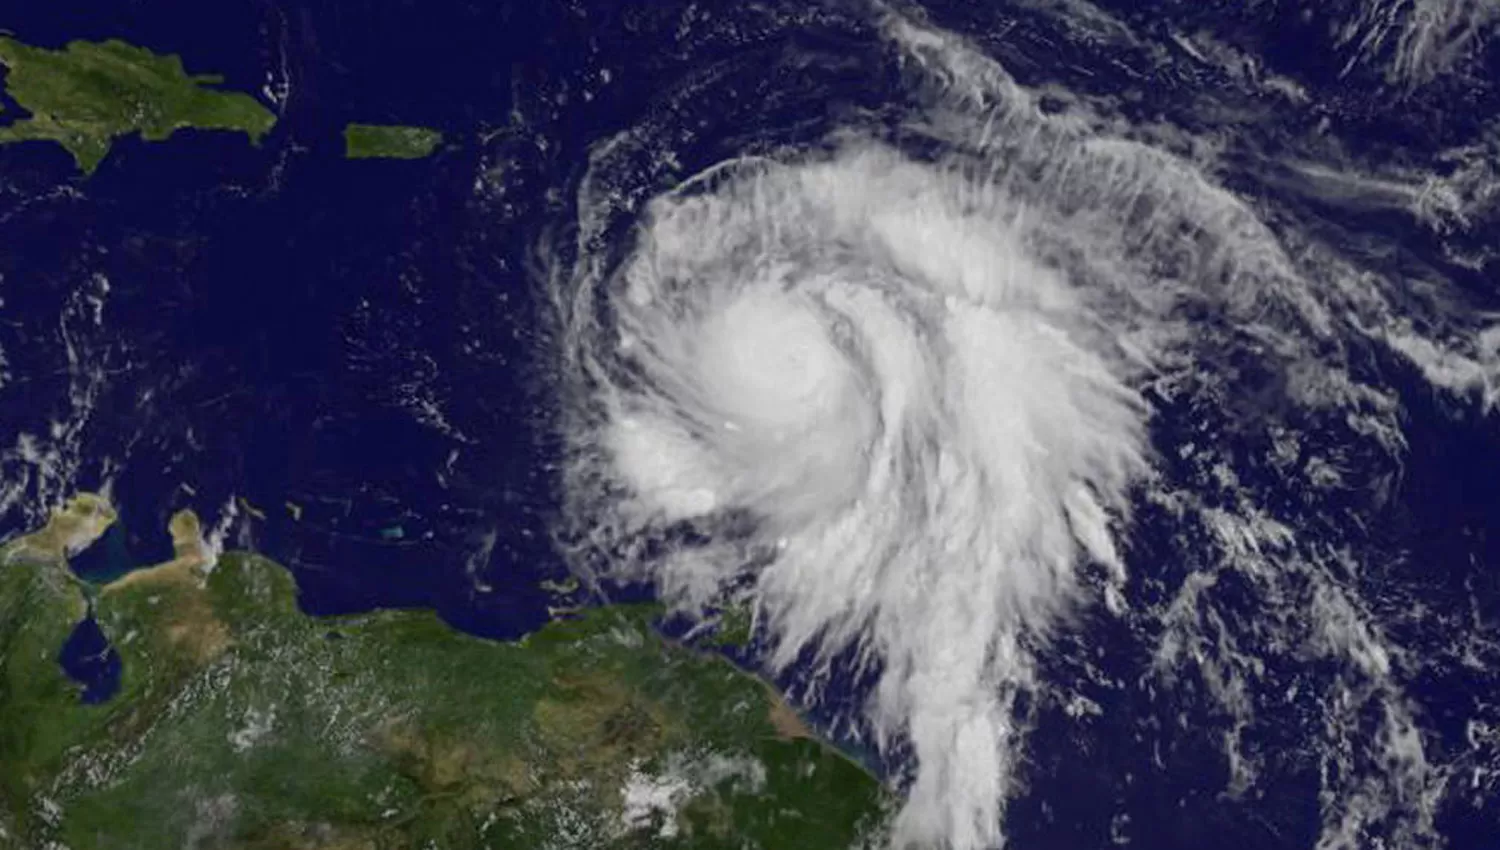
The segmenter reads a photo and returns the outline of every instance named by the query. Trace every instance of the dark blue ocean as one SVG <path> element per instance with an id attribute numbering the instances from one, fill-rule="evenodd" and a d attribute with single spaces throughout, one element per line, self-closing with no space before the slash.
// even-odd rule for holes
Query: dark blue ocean
<path id="1" fill-rule="evenodd" d="M 701 167 L 745 146 L 818 140 L 847 113 L 879 122 L 881 89 L 897 71 L 860 4 L 831 3 L 784 27 L 724 5 L 723 24 L 688 42 L 677 37 L 687 3 L 205 2 L 51 0 L 0 11 L 0 28 L 35 46 L 113 37 L 182 57 L 189 72 L 224 74 L 226 87 L 274 99 L 280 121 L 258 147 L 237 135 L 183 131 L 164 144 L 123 138 L 87 180 L 55 144 L 0 146 L 0 441 L 9 496 L 0 506 L 0 539 L 21 533 L 66 492 L 108 487 L 122 521 L 74 565 L 97 582 L 170 556 L 167 517 L 189 506 L 212 528 L 232 512 L 227 544 L 259 551 L 291 567 L 308 613 L 339 614 L 385 607 L 431 607 L 460 630 L 508 638 L 537 628 L 559 600 L 540 584 L 569 574 L 554 546 L 561 443 L 548 311 L 534 271 L 539 240 L 569 238 L 570 200 L 596 142 L 631 126 L 708 60 L 743 73 L 728 98 L 701 101 L 678 150 Z M 1258 802 L 1226 798 L 1227 768 L 1216 744 L 1226 722 L 1207 701 L 1164 708 L 1156 696 L 1098 689 L 1106 730 L 1081 734 L 1059 705 L 1023 706 L 1033 720 L 1025 793 L 1012 807 L 1007 832 L 1016 848 L 1100 848 L 1117 844 L 1122 810 L 1153 848 L 1307 848 L 1318 838 L 1317 771 L 1311 762 L 1272 760 L 1278 786 Z M 1391 609 L 1390 634 L 1433 658 L 1414 690 L 1433 748 L 1461 762 L 1476 711 L 1500 698 L 1500 675 L 1443 652 L 1451 637 L 1400 614 L 1414 604 L 1473 612 L 1477 622 L 1500 622 L 1500 431 L 1429 386 L 1409 363 L 1372 350 L 1363 367 L 1402 390 L 1410 452 L 1382 475 L 1380 522 L 1357 545 L 1419 554 L 1361 577 Z M 1432 84 L 1391 111 L 1378 72 L 1349 64 L 1327 35 L 1355 5 L 1128 3 L 1100 3 L 1146 34 L 1211 29 L 1306 88 L 1315 106 L 1287 117 L 1289 133 L 1335 118 L 1341 144 L 1410 161 L 1480 136 L 1500 109 L 1500 51 L 1489 41 L 1465 78 Z M 1131 101 L 1142 118 L 1200 127 L 1201 94 L 1231 88 L 1211 72 L 1120 49 L 1106 66 L 1089 40 L 1059 32 L 1039 14 L 1001 4 L 943 3 L 926 6 L 929 19 L 990 49 L 1021 82 L 1108 93 L 1133 72 L 1151 96 Z M 1500 310 L 1500 268 L 1453 264 L 1444 249 L 1493 241 L 1498 230 L 1478 225 L 1440 240 L 1398 218 L 1375 223 L 1401 245 L 1399 261 L 1434 269 Z M 1180 529 L 1146 509 L 1128 550 L 1135 568 L 1128 593 L 1145 605 L 1165 600 L 1193 567 Z M 416 124 L 442 130 L 446 143 L 422 161 L 344 160 L 340 132 L 348 122 Z M 1500 848 L 1500 809 L 1455 794 L 1437 811 L 1438 829 L 1454 850 Z M 97 629 L 82 628 L 61 656 L 95 701 L 120 671 Z M 1147 662 L 1119 621 L 1086 618 L 1090 644 L 1114 647 L 1090 664 L 1123 675 Z M 832 726 L 857 710 L 870 682 L 848 678 L 819 696 L 812 719 Z M 1246 151 L 1243 170 L 1222 178 L 1249 196 L 1275 192 L 1275 171 Z M 1205 417 L 1249 446 L 1232 410 L 1164 417 L 1157 443 L 1175 441 L 1171 422 Z M 1285 512 L 1317 527 L 1339 523 L 1297 494 L 1285 494 Z M 1062 677 L 1078 673 L 1065 638 L 1047 662 Z M 1265 732 L 1252 745 L 1270 754 L 1295 743 Z M 1337 434 L 1340 423 L 1306 422 L 1311 433 Z M 11 450 L 27 434 L 41 455 Z M 1309 719 L 1291 704 L 1287 729 Z M 895 776 L 902 767 L 861 754 Z"/>
<path id="2" fill-rule="evenodd" d="M 230 135 L 182 131 L 167 145 L 124 139 L 86 183 L 56 145 L 30 144 L 0 149 L 0 236 L 9 372 L 1 433 L 46 432 L 52 422 L 71 419 L 69 352 L 103 376 L 77 440 L 76 488 L 98 487 L 110 479 L 122 520 L 115 533 L 81 560 L 80 570 L 104 575 L 167 557 L 166 517 L 190 505 L 211 525 L 236 498 L 252 545 L 296 569 L 306 609 L 324 614 L 410 604 L 437 608 L 458 625 L 487 634 L 513 634 L 535 627 L 546 614 L 537 579 L 560 571 L 548 543 L 549 463 L 547 388 L 534 371 L 539 323 L 523 272 L 522 209 L 509 221 L 473 201 L 482 132 L 502 122 L 512 105 L 514 63 L 542 67 L 543 50 L 526 15 L 498 8 L 438 10 L 427 4 L 322 4 L 304 9 L 266 4 L 141 4 L 113 7 L 81 4 L 33 4 L 3 24 L 33 45 L 115 37 L 182 55 L 188 71 L 222 73 L 228 87 L 257 93 L 272 74 L 289 88 L 276 129 L 257 149 Z M 340 131 L 350 121 L 418 124 L 443 130 L 454 142 L 428 162 L 345 161 Z M 67 341 L 68 299 L 103 278 L 109 287 L 103 323 Z M 424 400 L 439 406 L 447 422 L 421 421 Z M 15 533 L 21 506 L 12 506 L 5 525 Z"/>

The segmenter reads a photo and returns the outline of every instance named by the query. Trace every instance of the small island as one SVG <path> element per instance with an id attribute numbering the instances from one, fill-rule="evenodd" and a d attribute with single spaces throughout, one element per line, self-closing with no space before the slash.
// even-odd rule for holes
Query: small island
<path id="1" fill-rule="evenodd" d="M 147 141 L 163 141 L 182 128 L 244 132 L 255 144 L 275 125 L 276 115 L 248 94 L 211 89 L 224 81 L 218 75 L 188 75 L 177 55 L 159 55 L 119 40 L 96 42 L 74 41 L 57 51 L 30 46 L 0 35 L 0 61 L 8 70 L 5 80 L 6 92 L 31 115 L 0 127 L 0 144 L 37 140 L 55 141 L 69 151 L 85 176 L 93 172 L 108 153 L 115 138 L 137 132 Z"/>
<path id="2" fill-rule="evenodd" d="M 380 158 L 407 159 L 419 159 L 431 155 L 442 141 L 442 134 L 432 129 L 410 126 L 365 124 L 351 123 L 344 129 L 345 155 L 351 159 Z"/>
<path id="3" fill-rule="evenodd" d="M 0 847 L 139 848 L 444 848 L 448 850 L 656 848 L 762 850 L 877 846 L 891 811 L 891 797 L 867 770 L 815 737 L 767 685 L 719 657 L 664 639 L 651 625 L 658 612 L 652 606 L 610 606 L 569 615 L 518 641 L 496 642 L 458 633 L 427 611 L 383 611 L 333 618 L 312 618 L 298 609 L 296 585 L 288 571 L 255 553 L 215 553 L 191 510 L 172 517 L 173 559 L 99 587 L 73 576 L 66 559 L 104 531 L 117 517 L 105 499 L 85 495 L 57 512 L 48 527 L 0 546 Z M 58 650 L 83 616 L 90 615 L 122 662 L 117 691 L 92 704 L 58 664 Z"/>

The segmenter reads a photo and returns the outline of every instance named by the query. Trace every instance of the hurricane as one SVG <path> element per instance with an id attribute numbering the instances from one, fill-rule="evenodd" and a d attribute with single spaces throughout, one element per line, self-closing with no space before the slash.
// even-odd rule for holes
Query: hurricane
<path id="1" fill-rule="evenodd" d="M 878 750 L 910 754 L 889 846 L 974 850 L 1002 846 L 1005 807 L 1023 789 L 1028 699 L 1048 691 L 1040 660 L 1084 611 L 1151 628 L 1155 648 L 1139 683 L 1171 688 L 1195 678 L 1235 721 L 1223 743 L 1234 783 L 1252 784 L 1261 765 L 1237 737 L 1260 721 L 1235 623 L 1201 611 L 1218 578 L 1235 574 L 1265 608 L 1262 643 L 1297 664 L 1354 659 L 1337 684 L 1349 702 L 1310 735 L 1321 741 L 1384 740 L 1374 774 L 1326 773 L 1320 847 L 1354 846 L 1372 830 L 1411 842 L 1431 833 L 1430 798 L 1445 780 L 1411 740 L 1412 708 L 1375 653 L 1387 651 L 1369 612 L 1344 579 L 1352 550 L 1301 539 L 1291 512 L 1323 510 L 1377 474 L 1357 457 L 1394 458 L 1404 449 L 1398 406 L 1359 361 L 1367 345 L 1409 350 L 1411 289 L 1349 258 L 1220 183 L 1204 140 L 1128 121 L 1083 99 L 1028 88 L 971 42 L 918 20 L 882 11 L 878 36 L 898 59 L 901 98 L 887 111 L 847 117 L 812 140 L 733 153 L 677 180 L 629 171 L 660 137 L 640 128 L 597 145 L 578 191 L 572 244 L 545 254 L 541 276 L 558 316 L 557 359 L 566 387 L 568 541 L 579 569 L 602 578 L 647 581 L 675 608 L 698 617 L 729 601 L 752 609 L 772 674 L 795 668 L 814 683 L 850 665 L 872 679 L 861 720 Z M 1175 600 L 1137 600 L 1139 572 L 1182 567 L 1132 558 L 1131 533 L 1143 510 L 1190 526 L 1179 559 L 1202 558 Z M 1337 433 L 1335 449 L 1307 447 L 1296 464 L 1247 460 L 1221 430 L 1268 435 L 1284 455 L 1303 433 Z M 1479 370 L 1455 341 L 1479 332 L 1435 311 L 1445 353 Z M 1183 428 L 1183 411 L 1212 409 L 1222 430 Z M 1289 488 L 1306 501 L 1290 508 L 1269 494 Z M 1249 483 L 1251 466 L 1276 480 L 1262 489 Z"/>

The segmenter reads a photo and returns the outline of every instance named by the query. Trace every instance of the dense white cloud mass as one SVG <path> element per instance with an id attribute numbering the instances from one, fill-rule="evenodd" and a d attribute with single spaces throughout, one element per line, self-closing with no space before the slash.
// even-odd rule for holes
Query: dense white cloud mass
<path id="1" fill-rule="evenodd" d="M 1295 259 L 1250 206 L 1216 184 L 1198 161 L 1166 152 L 1182 139 L 1136 140 L 1088 109 L 1045 110 L 997 64 L 955 38 L 892 17 L 885 32 L 901 52 L 917 100 L 905 129 L 944 153 L 919 158 L 855 126 L 815 150 L 728 160 L 646 203 L 622 261 L 604 259 L 602 208 L 622 198 L 609 184 L 610 158 L 633 150 L 628 134 L 600 147 L 581 189 L 578 257 L 551 267 L 570 394 L 569 509 L 610 572 L 653 580 L 665 597 L 691 611 L 741 593 L 754 605 L 778 667 L 850 651 L 879 678 L 866 714 L 881 746 L 909 746 L 915 765 L 894 843 L 968 850 L 997 846 L 1023 734 L 1013 697 L 1037 687 L 1033 652 L 1077 605 L 1101 600 L 1117 613 L 1129 609 L 1120 540 L 1138 494 L 1183 515 L 1197 513 L 1225 567 L 1251 575 L 1275 604 L 1292 604 L 1270 562 L 1295 586 L 1325 587 L 1334 569 L 1300 560 L 1292 537 L 1247 496 L 1223 506 L 1162 483 L 1155 453 L 1199 454 L 1226 488 L 1235 473 L 1210 436 L 1193 446 L 1151 447 L 1146 387 L 1162 399 L 1190 393 L 1227 404 L 1228 371 L 1278 373 L 1281 403 L 1307 410 L 1344 409 L 1350 429 L 1387 451 L 1401 448 L 1391 398 L 1351 376 L 1342 341 L 1354 331 L 1381 338 L 1395 324 L 1386 286 L 1307 243 Z M 1325 818 L 1330 837 L 1388 819 L 1435 781 L 1420 754 Z M 1159 678 L 1170 683 L 1184 664 L 1200 663 L 1211 682 L 1233 681 L 1233 641 L 1219 638 L 1224 657 L 1183 651 L 1218 625 L 1183 619 L 1175 608 L 1160 613 Z M 1382 701 L 1392 736 L 1410 715 L 1388 672 L 1360 692 Z M 1311 653 L 1363 652 L 1380 637 L 1369 629 L 1318 643 Z M 1304 488 L 1340 487 L 1336 464 L 1308 462 Z M 1214 690 L 1248 724 L 1254 700 Z M 1213 582 L 1185 584 L 1189 614 Z M 1355 723 L 1327 734 L 1365 736 Z M 692 528 L 690 546 L 667 530 Z"/>
<path id="2" fill-rule="evenodd" d="M 826 653 L 853 642 L 885 666 L 873 712 L 880 729 L 909 736 L 920 765 L 905 823 L 905 834 L 979 848 L 995 841 L 1010 729 L 1003 700 L 1007 684 L 1025 678 L 1025 663 L 1012 644 L 1020 628 L 1041 628 L 1073 591 L 1075 568 L 1083 555 L 1119 571 L 1108 520 L 1123 509 L 1125 488 L 1144 468 L 1144 404 L 1122 380 L 1132 371 L 1085 291 L 1029 256 L 1005 198 L 956 171 L 910 162 L 888 149 L 848 148 L 831 161 L 743 165 L 708 192 L 672 195 L 653 204 L 640 247 L 618 281 L 619 354 L 640 371 L 632 383 L 616 389 L 603 439 L 643 513 L 683 519 L 726 506 L 754 513 L 758 543 L 777 554 L 757 578 L 758 603 L 779 641 L 776 659 L 785 664 L 815 641 Z M 704 601 L 740 571 L 737 559 L 725 553 L 670 559 L 658 577 L 665 587 L 691 601 Z"/>

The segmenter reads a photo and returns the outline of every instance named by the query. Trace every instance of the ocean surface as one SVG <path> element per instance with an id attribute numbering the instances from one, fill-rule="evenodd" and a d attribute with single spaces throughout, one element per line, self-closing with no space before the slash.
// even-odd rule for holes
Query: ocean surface
<path id="1" fill-rule="evenodd" d="M 236 135 L 182 131 L 165 144 L 119 139 L 96 174 L 83 180 L 60 147 L 39 143 L 0 147 L 0 540 L 35 527 L 73 491 L 107 491 L 122 520 L 73 566 L 98 582 L 170 556 L 167 517 L 191 506 L 227 548 L 250 547 L 291 567 L 310 614 L 420 605 L 473 634 L 510 638 L 537 628 L 565 598 L 541 585 L 572 573 L 562 554 L 565 384 L 557 379 L 558 326 L 544 271 L 553 253 L 619 262 L 643 200 L 728 157 L 823 149 L 847 125 L 882 133 L 918 162 L 945 155 L 890 96 L 922 63 L 884 32 L 885 14 L 906 15 L 994 60 L 1051 115 L 1093 109 L 1122 137 L 1149 139 L 1256 209 L 1300 263 L 1328 245 L 1350 264 L 1398 279 L 1392 329 L 1309 343 L 1370 395 L 1324 406 L 1286 400 L 1318 381 L 1259 359 L 1259 343 L 1211 312 L 1198 317 L 1204 338 L 1231 340 L 1201 370 L 1228 378 L 1212 393 L 1146 387 L 1159 478 L 1196 493 L 1193 510 L 1141 491 L 1123 551 L 1130 616 L 1085 607 L 1034 649 L 1038 682 L 1012 706 L 1027 734 L 1005 819 L 1008 847 L 1485 848 L 1500 846 L 1500 436 L 1492 411 L 1500 375 L 1482 317 L 1500 310 L 1500 61 L 1494 4 L 1068 2 L 718 6 L 682 3 L 56 2 L 6 10 L 0 28 L 35 46 L 114 37 L 182 58 L 189 72 L 224 74 L 226 87 L 258 94 L 280 117 L 259 147 Z M 899 782 L 911 778 L 910 751 L 875 748 L 859 712 L 876 683 L 847 653 L 827 671 L 807 657 L 777 677 L 820 728 Z M 343 160 L 341 129 L 351 121 L 431 126 L 447 136 L 437 155 L 422 161 Z M 119 665 L 88 620 L 61 656 L 93 700 L 107 697 Z M 1317 564 L 1268 578 L 1248 561 L 1279 547 L 1276 529 L 1288 529 L 1287 559 Z M 1343 656 L 1291 637 L 1307 621 L 1339 622 Z M 1319 480 L 1324 463 L 1350 483 L 1330 490 L 1286 483 Z M 1254 503 L 1259 524 L 1212 524 Z M 736 659 L 754 666 L 767 645 L 764 633 Z M 600 590 L 635 597 L 647 591 L 629 582 Z M 617 203 L 595 216 L 584 196 Z M 632 156 L 634 178 L 608 182 Z M 1222 554 L 1239 533 L 1243 562 Z M 1334 286 L 1321 265 L 1306 279 Z"/>
<path id="2" fill-rule="evenodd" d="M 533 40 L 505 9 L 440 11 L 421 4 L 322 5 L 316 10 L 269 5 L 150 4 L 104 9 L 95 4 L 34 4 L 3 22 L 19 37 L 36 45 L 115 37 L 182 56 L 188 71 L 224 74 L 227 88 L 276 94 L 280 123 L 258 149 L 236 135 L 181 131 L 167 145 L 121 139 L 97 174 L 84 182 L 58 147 L 36 143 L 0 149 L 5 344 L 3 432 L 36 448 L 7 451 L 4 520 L 9 534 L 35 523 L 65 490 L 108 488 L 122 516 L 117 530 L 77 564 L 82 572 L 102 577 L 170 556 L 165 519 L 182 506 L 229 530 L 229 545 L 251 545 L 296 569 L 307 610 L 331 614 L 383 606 L 434 606 L 456 623 L 485 634 L 518 634 L 544 621 L 546 599 L 535 582 L 562 571 L 546 540 L 549 490 L 546 388 L 534 371 L 539 323 L 522 269 L 523 233 L 475 201 L 484 128 L 503 124 L 511 105 L 511 64 L 537 55 Z M 352 121 L 418 124 L 452 133 L 456 143 L 430 162 L 345 161 L 341 128 Z"/>

